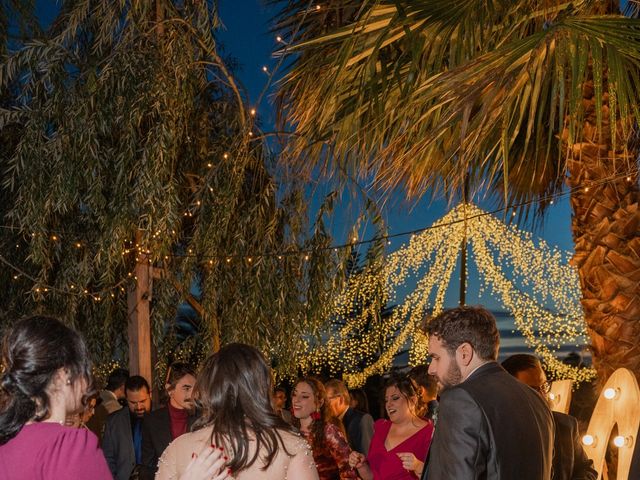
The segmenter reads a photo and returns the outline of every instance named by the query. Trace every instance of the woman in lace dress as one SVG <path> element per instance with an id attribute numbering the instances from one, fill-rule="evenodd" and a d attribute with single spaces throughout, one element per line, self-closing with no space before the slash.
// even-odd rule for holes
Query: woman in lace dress
<path id="1" fill-rule="evenodd" d="M 335 480 L 358 479 L 357 473 L 349 464 L 349 456 L 351 452 L 343 427 L 340 421 L 331 415 L 324 386 L 319 380 L 313 377 L 307 377 L 298 380 L 294 388 L 292 396 L 293 424 L 298 427 L 312 447 L 313 455 L 321 480 Z"/>
<path id="2" fill-rule="evenodd" d="M 156 480 L 168 480 L 178 478 L 183 472 L 193 455 L 205 448 L 218 449 L 224 456 L 226 472 L 237 480 L 259 479 L 264 480 L 318 480 L 318 474 L 308 445 L 295 429 L 273 411 L 270 395 L 272 390 L 271 372 L 262 354 L 251 346 L 240 344 L 229 344 L 206 360 L 197 378 L 194 394 L 194 398 L 202 413 L 194 425 L 195 431 L 176 438 L 167 448 L 160 459 Z"/>

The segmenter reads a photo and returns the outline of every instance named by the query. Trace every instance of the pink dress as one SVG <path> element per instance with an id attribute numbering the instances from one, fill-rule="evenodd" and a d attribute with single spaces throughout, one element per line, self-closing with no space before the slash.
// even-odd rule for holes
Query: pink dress
<path id="1" fill-rule="evenodd" d="M 16 436 L 0 447 L 0 479 L 23 480 L 57 480 L 68 479 L 113 480 L 103 454 L 98 445 L 97 437 L 91 432 L 85 429 L 69 427 L 54 423 L 42 422 L 24 426 Z"/>
<path id="2" fill-rule="evenodd" d="M 433 423 L 429 422 L 420 430 L 390 450 L 386 449 L 385 442 L 392 424 L 389 420 L 380 419 L 375 422 L 374 427 L 374 432 L 367 458 L 375 480 L 413 480 L 418 478 L 415 474 L 404 469 L 397 453 L 412 452 L 421 463 L 425 461 L 433 433 Z"/>

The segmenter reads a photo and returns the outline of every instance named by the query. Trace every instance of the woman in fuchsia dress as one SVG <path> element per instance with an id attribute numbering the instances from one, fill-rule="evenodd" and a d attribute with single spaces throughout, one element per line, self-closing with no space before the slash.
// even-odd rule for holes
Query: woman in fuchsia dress
<path id="1" fill-rule="evenodd" d="M 350 465 L 357 469 L 361 478 L 365 480 L 411 480 L 419 478 L 424 468 L 424 464 L 433 433 L 433 423 L 422 418 L 423 407 L 415 385 L 412 380 L 403 375 L 393 375 L 385 384 L 385 407 L 389 420 L 377 420 L 374 426 L 374 432 L 367 458 L 361 452 L 353 452 L 350 456 L 349 461 Z"/>

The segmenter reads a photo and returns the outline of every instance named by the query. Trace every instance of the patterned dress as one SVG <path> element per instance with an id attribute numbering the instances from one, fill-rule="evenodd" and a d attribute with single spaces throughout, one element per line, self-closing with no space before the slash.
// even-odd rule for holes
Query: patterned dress
<path id="1" fill-rule="evenodd" d="M 321 445 L 316 445 L 311 434 L 305 432 L 303 435 L 312 447 L 313 456 L 318 472 L 320 480 L 333 480 L 358 479 L 357 472 L 349 466 L 349 457 L 351 449 L 343 433 L 337 425 L 330 423 L 326 423 L 324 430 L 324 437 Z"/>

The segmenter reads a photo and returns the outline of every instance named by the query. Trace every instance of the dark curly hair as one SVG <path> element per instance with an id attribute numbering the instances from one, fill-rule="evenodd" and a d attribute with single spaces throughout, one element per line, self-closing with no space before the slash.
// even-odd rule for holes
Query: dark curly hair
<path id="1" fill-rule="evenodd" d="M 496 360 L 498 355 L 499 341 L 499 334 L 494 317 L 488 310 L 480 306 L 463 306 L 446 310 L 426 323 L 426 333 L 430 336 L 435 336 L 440 340 L 451 356 L 455 355 L 456 350 L 462 343 L 469 343 L 482 360 Z"/>
<path id="2" fill-rule="evenodd" d="M 425 405 L 419 392 L 418 386 L 414 380 L 407 375 L 399 372 L 392 372 L 386 380 L 385 379 L 383 390 L 383 399 L 387 389 L 391 387 L 396 387 L 405 398 L 410 405 L 410 399 L 414 398 L 416 399 L 415 410 L 414 412 L 418 417 L 423 418 L 426 414 L 427 405 Z"/>
<path id="3" fill-rule="evenodd" d="M 56 319 L 44 316 L 34 316 L 20 321 L 15 326 L 4 338 L 2 349 L 2 360 L 3 372 L 0 378 L 0 445 L 5 444 L 20 432 L 25 423 L 31 420 L 38 422 L 49 417 L 50 402 L 47 390 L 58 370 L 67 369 L 71 383 L 83 378 L 87 385 L 82 402 L 85 406 L 88 398 L 94 393 L 91 371 L 91 364 L 85 342 L 79 334 Z"/>

